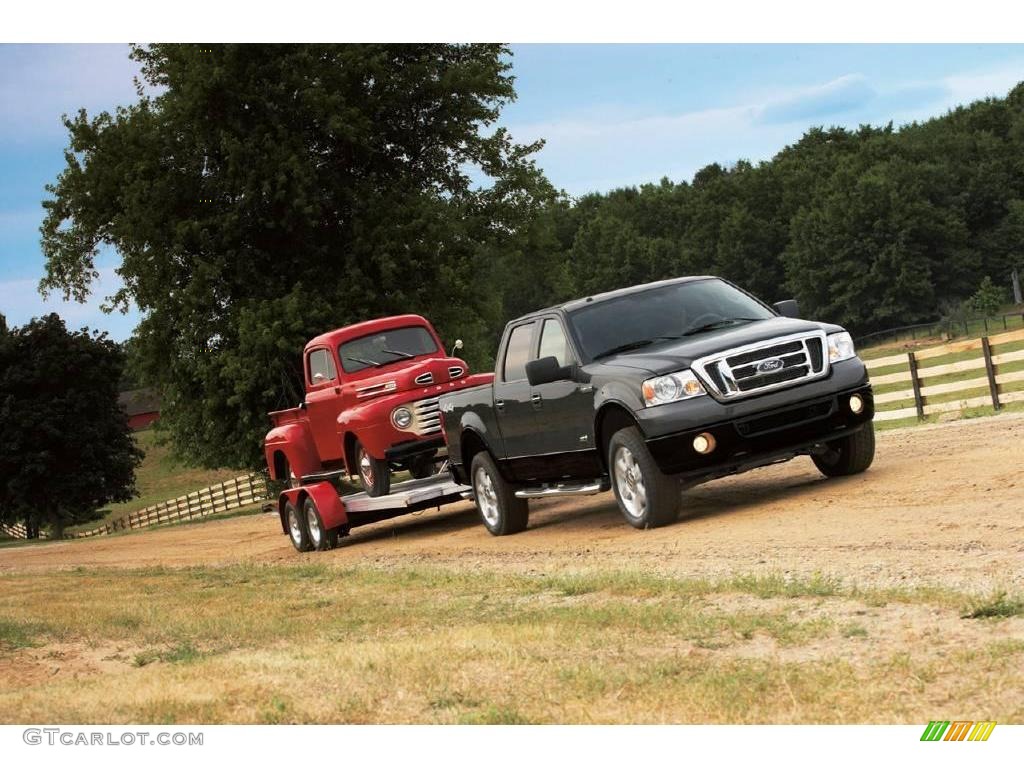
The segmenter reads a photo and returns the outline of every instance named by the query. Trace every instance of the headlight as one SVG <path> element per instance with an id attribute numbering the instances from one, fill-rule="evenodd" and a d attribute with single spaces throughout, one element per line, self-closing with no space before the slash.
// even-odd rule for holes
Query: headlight
<path id="1" fill-rule="evenodd" d="M 646 406 L 653 406 L 682 400 L 707 394 L 704 388 L 690 369 L 645 380 L 642 385 L 642 392 Z"/>
<path id="2" fill-rule="evenodd" d="M 409 427 L 413 420 L 413 416 L 410 410 L 406 407 L 402 406 L 395 409 L 392 413 L 391 418 L 394 425 L 396 427 L 403 430 Z"/>
<path id="3" fill-rule="evenodd" d="M 828 347 L 829 362 L 833 363 L 853 358 L 856 354 L 853 342 L 849 333 L 845 331 L 828 335 L 827 339 Z"/>

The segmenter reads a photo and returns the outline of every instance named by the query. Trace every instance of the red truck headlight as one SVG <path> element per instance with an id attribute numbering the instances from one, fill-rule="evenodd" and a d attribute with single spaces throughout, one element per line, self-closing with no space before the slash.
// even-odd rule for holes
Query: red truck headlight
<path id="1" fill-rule="evenodd" d="M 391 418 L 392 422 L 395 427 L 401 430 L 408 429 L 413 420 L 413 415 L 410 409 L 404 406 L 399 406 L 392 411 Z"/>

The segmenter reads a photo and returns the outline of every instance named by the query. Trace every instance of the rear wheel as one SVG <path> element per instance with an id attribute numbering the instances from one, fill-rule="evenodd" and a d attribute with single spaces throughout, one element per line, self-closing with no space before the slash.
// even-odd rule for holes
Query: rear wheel
<path id="1" fill-rule="evenodd" d="M 680 487 L 677 481 L 661 472 L 649 451 L 637 427 L 629 427 L 620 430 L 613 435 L 609 443 L 608 461 L 614 492 L 623 516 L 633 527 L 643 529 L 664 526 L 678 519 L 681 503 Z"/>
<path id="2" fill-rule="evenodd" d="M 300 552 L 306 552 L 312 549 L 309 536 L 304 517 L 291 501 L 285 503 L 285 519 L 289 537 L 296 550 Z"/>
<path id="3" fill-rule="evenodd" d="M 390 469 L 386 460 L 379 460 L 369 454 L 360 442 L 356 442 L 355 449 L 356 467 L 362 488 L 370 497 L 386 496 L 390 490 Z"/>
<path id="4" fill-rule="evenodd" d="M 471 475 L 475 501 L 483 523 L 491 534 L 497 536 L 513 534 L 522 531 L 527 527 L 529 510 L 527 500 L 515 497 L 513 490 L 500 474 L 494 461 L 485 450 L 475 455 L 471 464 Z"/>
<path id="5" fill-rule="evenodd" d="M 304 503 L 303 508 L 309 539 L 310 548 L 320 551 L 332 550 L 337 544 L 338 536 L 337 530 L 326 530 L 316 505 L 312 498 L 307 498 Z"/>
<path id="6" fill-rule="evenodd" d="M 865 471 L 873 462 L 875 450 L 875 438 L 873 422 L 869 422 L 856 432 L 825 444 L 825 450 L 811 455 L 812 459 L 817 468 L 828 477 L 853 475 Z"/>

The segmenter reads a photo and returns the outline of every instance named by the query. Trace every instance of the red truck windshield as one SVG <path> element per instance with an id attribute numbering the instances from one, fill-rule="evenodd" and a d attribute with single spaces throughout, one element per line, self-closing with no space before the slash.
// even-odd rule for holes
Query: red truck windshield
<path id="1" fill-rule="evenodd" d="M 348 341 L 339 346 L 339 356 L 344 372 L 352 373 L 373 367 L 378 367 L 398 361 L 436 352 L 438 347 L 431 334 L 423 326 L 410 326 L 382 331 Z"/>

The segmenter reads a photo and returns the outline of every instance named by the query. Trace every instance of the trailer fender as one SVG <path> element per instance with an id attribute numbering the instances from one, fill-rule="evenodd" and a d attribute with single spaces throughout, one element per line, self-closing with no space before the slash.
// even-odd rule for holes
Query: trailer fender
<path id="1" fill-rule="evenodd" d="M 285 504 L 290 501 L 297 508 L 301 510 L 306 498 L 311 498 L 316 505 L 326 530 L 332 530 L 347 525 L 349 521 L 343 502 L 332 484 L 326 480 L 312 484 L 284 490 L 279 497 L 279 515 L 283 531 L 287 532 L 287 523 L 285 515 Z"/>

